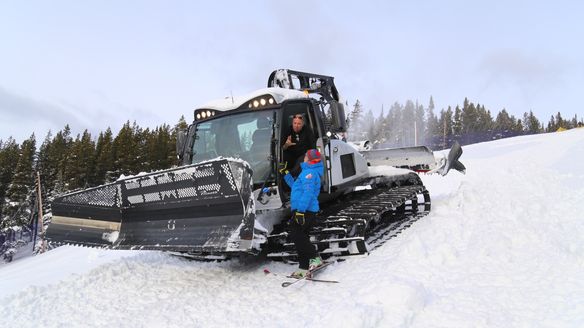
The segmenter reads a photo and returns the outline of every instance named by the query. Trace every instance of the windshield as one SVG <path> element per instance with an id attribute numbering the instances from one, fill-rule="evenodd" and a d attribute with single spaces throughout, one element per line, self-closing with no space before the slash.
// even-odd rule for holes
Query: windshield
<path id="1" fill-rule="evenodd" d="M 240 113 L 219 118 L 197 124 L 196 129 L 192 163 L 194 164 L 221 156 L 242 159 L 249 163 L 253 171 L 253 177 L 254 183 L 263 183 L 270 170 L 271 165 L 270 156 L 270 143 L 272 131 L 273 110 Z"/>

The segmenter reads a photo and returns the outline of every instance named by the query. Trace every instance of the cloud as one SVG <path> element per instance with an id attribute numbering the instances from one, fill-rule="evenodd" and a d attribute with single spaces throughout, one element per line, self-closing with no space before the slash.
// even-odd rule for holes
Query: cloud
<path id="1" fill-rule="evenodd" d="M 69 114 L 61 108 L 55 106 L 38 100 L 15 94 L 0 86 L 0 110 L 2 113 L 4 118 L 13 119 L 24 119 L 28 120 L 45 119 L 54 123 L 59 122 L 61 117 L 65 117 Z"/>
<path id="2" fill-rule="evenodd" d="M 519 109 L 526 110 L 543 101 L 542 96 L 554 92 L 564 84 L 566 69 L 559 61 L 541 54 L 527 54 L 519 50 L 509 49 L 492 53 L 484 57 L 478 67 L 479 74 L 482 75 L 482 83 L 479 87 L 482 93 L 503 100 L 508 105 L 515 102 Z"/>
<path id="3" fill-rule="evenodd" d="M 493 85 L 509 84 L 513 84 L 525 87 L 554 86 L 560 82 L 563 71 L 563 67 L 550 60 L 545 61 L 542 57 L 529 56 L 517 50 L 503 50 L 492 54 L 485 57 L 480 65 L 480 70 L 487 74 L 486 87 Z"/>
<path id="4" fill-rule="evenodd" d="M 178 121 L 180 113 L 168 113 L 168 109 L 160 108 L 158 110 L 134 104 L 130 105 L 109 96 L 105 92 L 94 91 L 86 100 L 63 98 L 49 102 L 17 93 L 0 86 L 0 140 L 5 140 L 12 137 L 18 141 L 26 140 L 33 132 L 38 140 L 42 140 L 50 129 L 53 133 L 60 131 L 67 123 L 70 127 L 73 137 L 87 129 L 94 138 L 109 126 L 115 132 L 127 121 L 136 121 L 142 128 L 158 126 L 165 123 L 173 125 Z"/>
<path id="5" fill-rule="evenodd" d="M 24 139 L 34 132 L 38 138 L 42 137 L 50 129 L 54 131 L 62 128 L 66 124 L 79 125 L 79 119 L 63 108 L 46 102 L 14 93 L 0 86 L 0 112 L 2 116 L 0 123 L 0 138 L 4 139 L 11 136 L 18 140 Z"/>

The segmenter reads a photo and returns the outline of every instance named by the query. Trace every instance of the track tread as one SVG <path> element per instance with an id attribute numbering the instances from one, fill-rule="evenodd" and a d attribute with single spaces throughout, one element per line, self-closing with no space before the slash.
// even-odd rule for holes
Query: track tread
<path id="1" fill-rule="evenodd" d="M 339 257 L 365 254 L 377 248 L 409 227 L 416 221 L 429 213 L 431 207 L 429 193 L 423 185 L 408 185 L 381 188 L 357 195 L 353 198 L 344 200 L 343 205 L 324 211 L 321 221 L 317 223 L 311 232 L 311 239 L 313 243 L 324 257 L 331 256 Z M 284 247 L 286 251 L 267 255 L 272 258 L 280 258 L 276 255 L 288 254 L 287 259 L 295 258 L 296 254 L 292 243 L 286 243 Z M 337 236 L 330 231 L 338 231 Z M 332 229 L 327 231 L 321 231 L 324 229 Z"/>

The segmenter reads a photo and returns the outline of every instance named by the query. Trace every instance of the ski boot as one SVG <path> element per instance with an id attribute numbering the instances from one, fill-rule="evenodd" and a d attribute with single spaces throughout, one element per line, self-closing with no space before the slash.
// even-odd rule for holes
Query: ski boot
<path id="1" fill-rule="evenodd" d="M 322 259 L 318 256 L 317 257 L 310 259 L 309 263 L 309 267 L 308 271 L 312 271 L 317 268 L 323 265 L 323 263 Z"/>
<path id="2" fill-rule="evenodd" d="M 308 277 L 310 272 L 309 271 L 309 270 L 302 269 L 298 269 L 290 275 L 290 277 L 298 279 L 302 279 Z"/>

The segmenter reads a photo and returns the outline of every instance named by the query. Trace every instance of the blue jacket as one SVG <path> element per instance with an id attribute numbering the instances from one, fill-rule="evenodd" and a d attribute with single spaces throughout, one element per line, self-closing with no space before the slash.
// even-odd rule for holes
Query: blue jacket
<path id="1" fill-rule="evenodd" d="M 286 182 L 291 188 L 291 210 L 295 210 L 299 212 L 304 212 L 308 211 L 313 212 L 318 212 L 319 210 L 318 196 L 321 188 L 321 181 L 324 171 L 322 162 L 311 164 L 302 161 L 301 166 L 302 171 L 295 180 L 290 174 L 285 175 L 284 178 Z"/>

